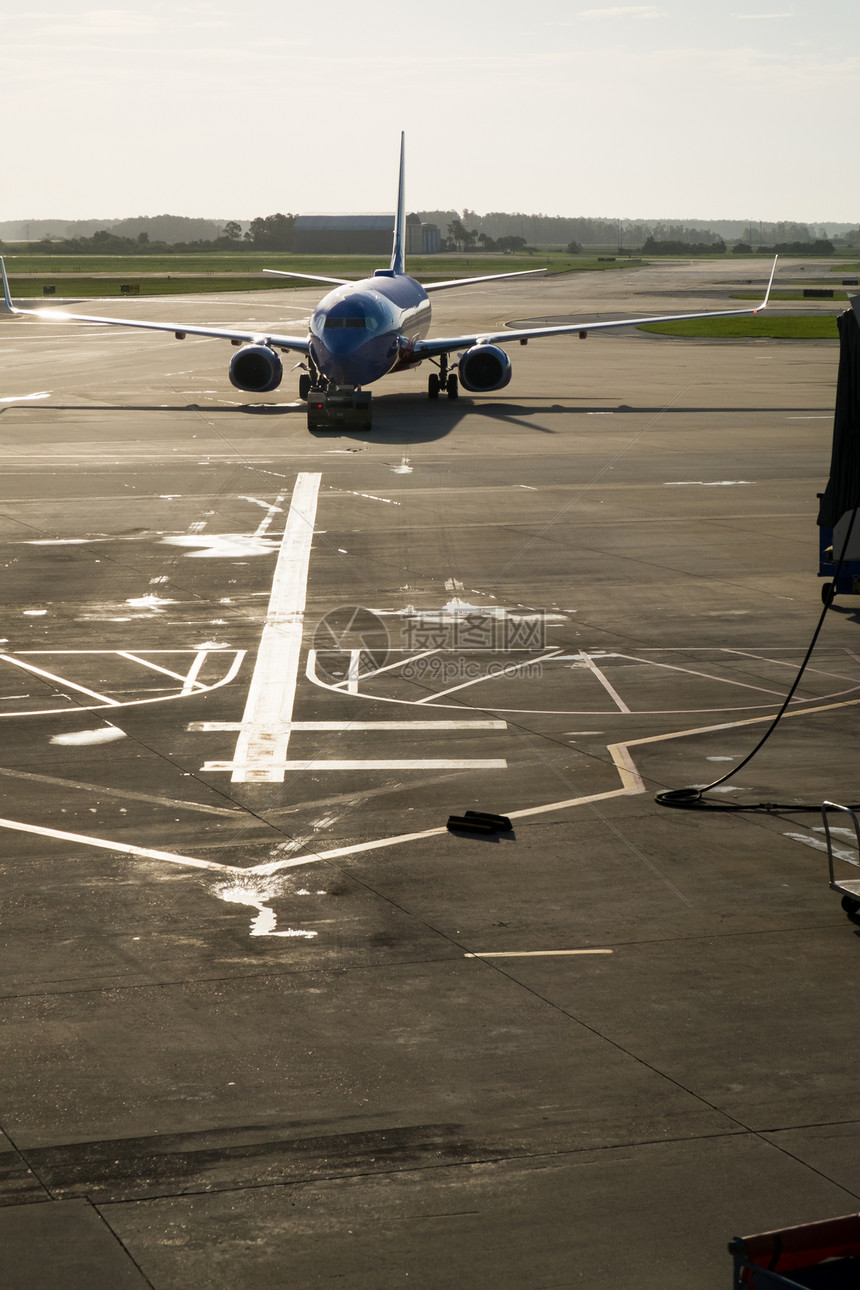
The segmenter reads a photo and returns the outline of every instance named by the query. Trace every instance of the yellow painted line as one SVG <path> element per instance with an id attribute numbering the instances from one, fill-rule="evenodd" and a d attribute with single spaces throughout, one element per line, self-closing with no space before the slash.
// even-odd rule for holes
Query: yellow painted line
<path id="1" fill-rule="evenodd" d="M 445 826 L 407 834 L 384 837 L 366 842 L 247 867 L 226 865 L 182 855 L 57 830 L 0 818 L 0 828 L 29 833 L 122 854 L 219 872 L 246 875 L 272 875 L 284 869 L 357 855 L 366 852 L 393 847 L 448 834 Z M 628 749 L 632 747 L 761 723 L 773 719 L 773 715 L 653 736 L 614 745 L 609 750 L 624 787 L 603 793 L 548 803 L 540 806 L 505 812 L 509 818 L 523 819 L 551 812 L 583 806 L 645 791 Z M 860 700 L 850 700 L 785 713 L 787 719 L 859 705 Z M 498 952 L 492 956 L 524 957 L 588 953 L 613 953 L 607 950 L 579 951 Z M 486 958 L 490 954 L 476 954 L 467 957 Z"/>
<path id="2" fill-rule="evenodd" d="M 579 949 L 577 950 L 550 950 L 521 952 L 515 951 L 472 953 L 466 953 L 463 957 L 475 959 L 567 956 L 590 955 L 610 955 L 615 952 L 611 949 Z"/>

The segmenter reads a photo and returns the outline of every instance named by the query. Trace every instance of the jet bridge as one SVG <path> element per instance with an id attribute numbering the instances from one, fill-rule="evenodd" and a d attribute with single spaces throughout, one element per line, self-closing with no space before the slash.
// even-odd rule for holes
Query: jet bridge
<path id="1" fill-rule="evenodd" d="M 837 381 L 830 474 L 824 493 L 819 494 L 819 577 L 827 579 L 822 585 L 822 602 L 828 605 L 836 594 L 860 594 L 860 519 L 857 514 L 860 503 L 860 324 L 860 295 L 850 298 L 851 307 L 837 318 L 840 340 L 840 356 Z"/>

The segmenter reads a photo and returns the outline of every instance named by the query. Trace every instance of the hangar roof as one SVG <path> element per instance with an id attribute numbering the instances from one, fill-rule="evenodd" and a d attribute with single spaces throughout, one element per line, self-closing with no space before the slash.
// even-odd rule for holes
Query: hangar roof
<path id="1" fill-rule="evenodd" d="M 394 225 L 394 218 L 393 214 L 343 214 L 337 215 L 315 214 L 299 216 L 296 218 L 295 227 L 306 230 L 380 230 L 391 232 Z"/>

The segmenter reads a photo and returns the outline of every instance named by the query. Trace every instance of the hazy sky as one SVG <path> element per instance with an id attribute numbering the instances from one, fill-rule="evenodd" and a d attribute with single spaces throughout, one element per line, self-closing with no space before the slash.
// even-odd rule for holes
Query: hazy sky
<path id="1" fill-rule="evenodd" d="M 51 0 L 27 13 L 17 0 L 0 0 L 0 107 L 3 121 L 0 219 L 114 217 L 167 213 L 241 219 L 278 212 L 392 210 L 399 131 L 407 130 L 408 205 L 413 209 L 457 208 L 630 217 L 725 218 L 860 222 L 860 170 L 856 159 L 860 93 L 860 3 L 856 0 L 668 0 L 653 4 L 577 4 L 568 0 L 462 0 L 454 5 L 363 0 L 319 0 L 315 3 L 123 0 L 101 9 L 77 0 Z"/>

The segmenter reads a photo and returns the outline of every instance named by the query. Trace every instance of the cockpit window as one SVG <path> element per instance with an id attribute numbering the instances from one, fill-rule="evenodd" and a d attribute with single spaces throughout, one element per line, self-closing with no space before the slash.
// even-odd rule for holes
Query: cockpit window
<path id="1" fill-rule="evenodd" d="M 378 325 L 377 320 L 370 316 L 355 316 L 349 317 L 328 315 L 325 320 L 325 330 L 342 328 L 375 330 Z"/>
<path id="2" fill-rule="evenodd" d="M 353 339 L 349 346 L 350 350 L 362 340 L 360 333 L 375 333 L 391 325 L 392 311 L 385 301 L 372 292 L 349 293 L 345 286 L 336 294 L 342 297 L 333 300 L 331 304 L 325 304 L 314 313 L 311 323 L 311 332 L 320 339 L 326 334 L 336 331 L 346 330 L 352 333 Z M 344 336 L 341 346 L 348 340 Z"/>

